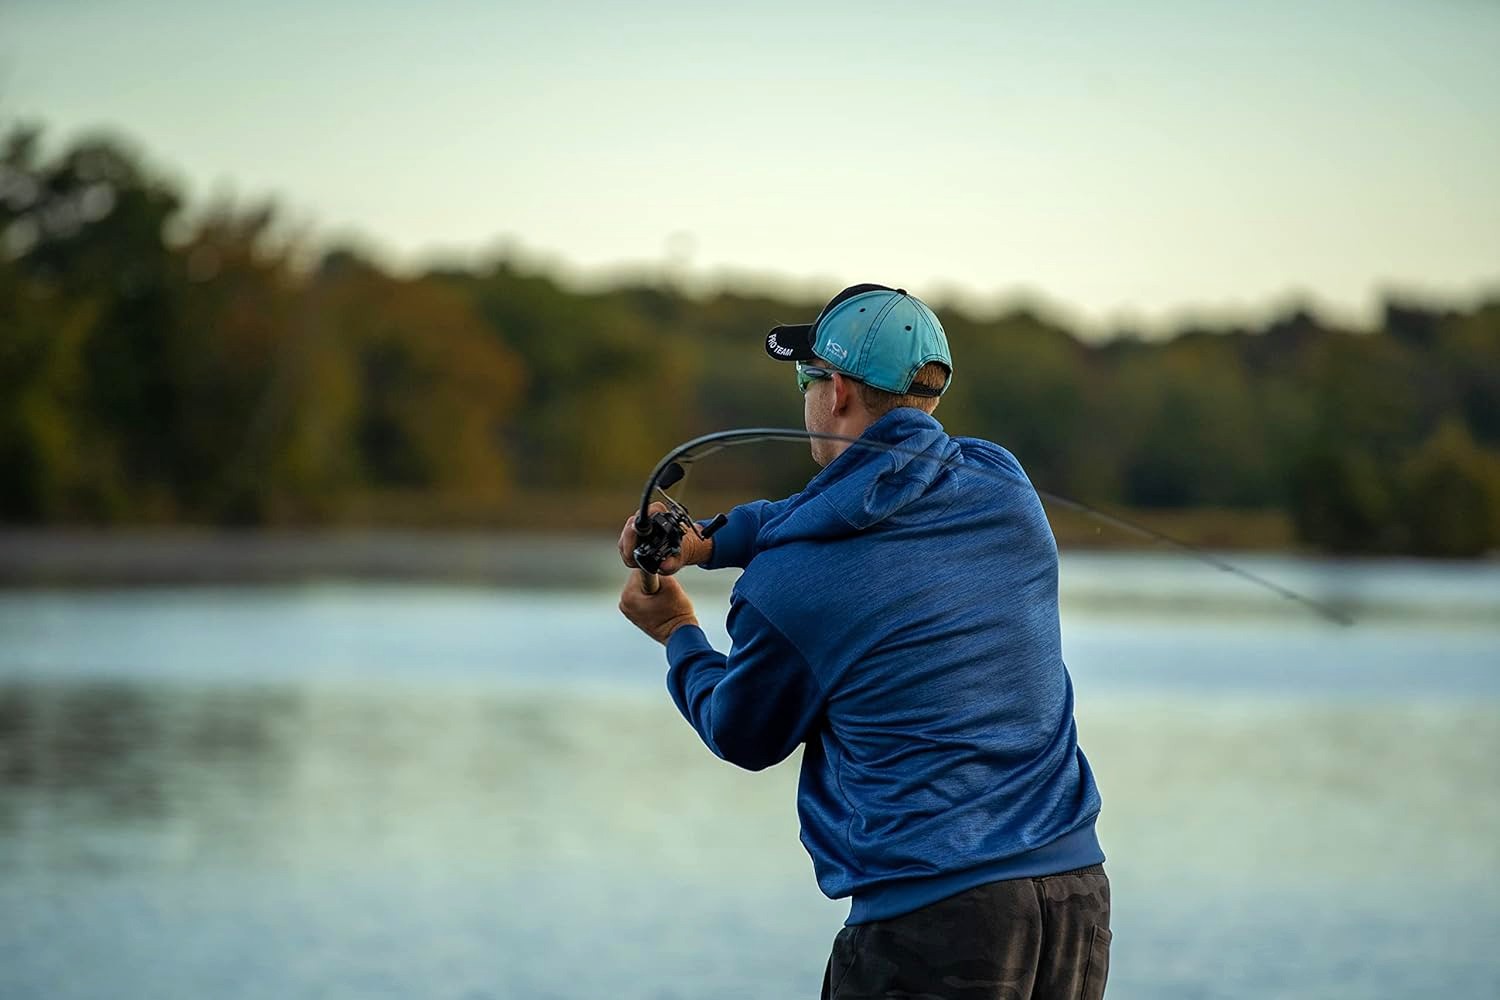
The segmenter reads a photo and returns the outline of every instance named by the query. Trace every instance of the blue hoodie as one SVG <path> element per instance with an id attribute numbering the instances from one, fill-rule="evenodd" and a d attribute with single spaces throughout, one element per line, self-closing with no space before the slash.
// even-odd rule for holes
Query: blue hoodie
<path id="1" fill-rule="evenodd" d="M 1058 873 L 1103 861 L 1093 825 L 1101 804 L 1089 764 L 1077 744 L 1071 682 L 1061 655 L 1055 542 L 1037 495 L 1014 456 L 994 443 L 948 436 L 936 420 L 916 409 L 898 407 L 863 434 L 949 463 L 853 446 L 824 468 L 800 494 L 736 507 L 716 536 L 708 568 L 741 567 L 726 623 L 733 645 L 727 657 L 713 649 L 698 626 L 680 627 L 667 642 L 669 690 L 680 711 L 714 754 L 751 771 L 774 765 L 804 743 L 798 798 L 803 843 L 811 856 L 820 887 L 829 898 L 853 897 L 849 925 L 893 917 L 990 881 Z M 999 477 L 964 470 L 981 466 Z"/>

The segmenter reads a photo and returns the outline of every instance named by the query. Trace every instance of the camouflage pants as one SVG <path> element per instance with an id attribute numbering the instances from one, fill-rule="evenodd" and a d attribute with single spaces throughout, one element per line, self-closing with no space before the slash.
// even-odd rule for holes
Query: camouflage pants
<path id="1" fill-rule="evenodd" d="M 1098 1000 L 1103 997 L 1109 961 L 1110 884 L 1101 865 L 1055 875 L 993 882 L 894 918 L 845 927 L 836 937 L 825 975 L 822 994 L 823 1000 L 864 1000 L 868 998 L 908 998 L 922 1000 Z"/>

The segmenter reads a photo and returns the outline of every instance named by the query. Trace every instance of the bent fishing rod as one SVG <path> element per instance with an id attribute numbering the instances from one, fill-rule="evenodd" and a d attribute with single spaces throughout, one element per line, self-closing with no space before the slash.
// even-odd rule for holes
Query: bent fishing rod
<path id="1" fill-rule="evenodd" d="M 706 541 L 727 522 L 727 515 L 720 513 L 701 528 L 681 503 L 665 492 L 685 477 L 688 465 L 731 446 L 773 441 L 833 440 L 852 446 L 893 453 L 951 468 L 958 468 L 1000 481 L 1009 481 L 1002 473 L 984 466 L 961 463 L 957 459 L 936 457 L 906 446 L 836 434 L 799 429 L 756 427 L 715 432 L 692 439 L 671 450 L 655 466 L 643 489 L 640 509 L 636 517 L 637 544 L 632 554 L 641 573 L 644 592 L 655 593 L 659 587 L 659 574 L 662 563 L 679 553 L 686 531 Z M 1037 494 L 1047 502 L 1084 515 L 1134 535 L 1170 547 L 1218 569 L 1298 603 L 1327 620 L 1347 626 L 1355 622 L 1344 612 L 1235 564 L 1197 546 L 1080 501 L 1038 489 Z M 664 503 L 665 509 L 654 513 L 649 510 L 654 500 Z"/>

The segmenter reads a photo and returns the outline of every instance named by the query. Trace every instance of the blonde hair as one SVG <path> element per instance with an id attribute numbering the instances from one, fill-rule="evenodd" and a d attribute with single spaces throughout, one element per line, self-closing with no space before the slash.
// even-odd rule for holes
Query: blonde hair
<path id="1" fill-rule="evenodd" d="M 899 407 L 913 407 L 930 414 L 936 409 L 940 397 L 914 394 L 898 394 L 870 386 L 862 382 L 855 382 L 860 400 L 865 409 L 877 418 Z M 949 370 L 939 362 L 928 362 L 912 378 L 912 384 L 937 389 L 943 388 L 949 377 Z"/>

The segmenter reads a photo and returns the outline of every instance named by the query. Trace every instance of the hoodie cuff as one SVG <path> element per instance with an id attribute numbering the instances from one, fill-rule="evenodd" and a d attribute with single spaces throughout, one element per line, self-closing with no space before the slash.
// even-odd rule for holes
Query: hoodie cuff
<path id="1" fill-rule="evenodd" d="M 691 624 L 681 626 L 672 632 L 665 646 L 668 663 L 675 668 L 683 659 L 704 651 L 713 651 L 713 647 L 700 626 Z"/>
<path id="2" fill-rule="evenodd" d="M 753 555 L 753 544 L 759 528 L 759 519 L 742 507 L 736 507 L 729 513 L 727 522 L 711 538 L 713 547 L 708 560 L 701 564 L 704 569 L 745 568 Z M 700 527 L 706 527 L 708 520 L 700 522 Z"/>

